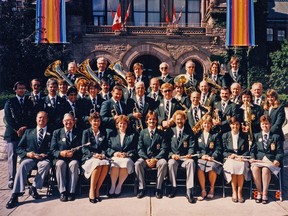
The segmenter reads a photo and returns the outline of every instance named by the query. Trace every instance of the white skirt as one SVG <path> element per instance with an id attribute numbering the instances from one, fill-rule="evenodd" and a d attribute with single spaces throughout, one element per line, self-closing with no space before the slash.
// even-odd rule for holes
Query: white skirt
<path id="1" fill-rule="evenodd" d="M 87 179 L 90 178 L 91 174 L 96 167 L 100 166 L 109 165 L 109 161 L 104 159 L 102 160 L 101 160 L 97 158 L 91 157 L 90 159 L 86 160 L 84 164 L 83 163 L 82 167 L 84 171 L 84 175 Z"/>
<path id="2" fill-rule="evenodd" d="M 225 162 L 223 166 L 224 171 L 224 175 L 226 180 L 228 183 L 231 181 L 232 177 L 231 175 L 233 174 L 238 175 L 244 175 L 246 181 L 248 181 L 251 179 L 251 175 L 249 167 L 249 162 L 245 161 L 239 161 L 232 159 L 228 158 Z"/>
<path id="3" fill-rule="evenodd" d="M 277 177 L 279 172 L 280 172 L 280 169 L 282 168 L 275 166 L 265 155 L 262 160 L 264 162 L 256 162 L 252 163 L 251 168 L 251 170 L 254 166 L 259 167 L 267 167 L 271 172 L 272 173 Z"/>
<path id="4" fill-rule="evenodd" d="M 130 174 L 134 172 L 134 163 L 130 158 L 126 158 L 112 157 L 111 159 L 114 161 L 111 161 L 111 167 L 126 168 L 127 168 L 128 172 L 128 174 Z"/>

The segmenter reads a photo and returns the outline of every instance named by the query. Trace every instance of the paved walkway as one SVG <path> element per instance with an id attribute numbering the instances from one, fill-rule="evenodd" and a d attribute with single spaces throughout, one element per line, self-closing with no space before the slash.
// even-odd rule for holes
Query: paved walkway
<path id="1" fill-rule="evenodd" d="M 11 195 L 11 191 L 7 187 L 7 160 L 0 161 L 0 216 L 4 216 L 8 215 L 15 216 L 51 216 L 59 215 L 63 216 L 94 215 L 115 216 L 113 215 L 138 216 L 167 216 L 199 215 L 203 216 L 208 215 L 221 215 L 225 216 L 246 215 L 252 216 L 265 215 L 281 216 L 288 215 L 288 156 L 286 155 L 284 159 L 284 175 L 283 179 L 284 191 L 284 202 L 274 201 L 275 193 L 269 193 L 269 201 L 268 205 L 256 204 L 254 200 L 249 200 L 249 195 L 247 190 L 244 191 L 244 197 L 246 200 L 244 204 L 231 202 L 231 190 L 227 189 L 226 198 L 221 198 L 221 190 L 217 188 L 215 198 L 209 201 L 205 200 L 194 204 L 189 204 L 184 196 L 184 191 L 179 191 L 178 196 L 172 199 L 165 197 L 159 200 L 151 193 L 142 199 L 137 199 L 133 194 L 133 189 L 130 187 L 124 187 L 122 197 L 115 199 L 108 199 L 104 194 L 102 203 L 92 204 L 88 201 L 88 191 L 84 189 L 82 195 L 78 195 L 76 201 L 64 203 L 60 202 L 57 194 L 47 197 L 44 194 L 42 199 L 36 201 L 28 195 L 28 190 L 20 199 L 20 203 L 16 208 L 7 210 L 5 206 Z M 286 131 L 286 145 L 288 140 Z M 44 188 L 43 194 L 46 192 Z"/>

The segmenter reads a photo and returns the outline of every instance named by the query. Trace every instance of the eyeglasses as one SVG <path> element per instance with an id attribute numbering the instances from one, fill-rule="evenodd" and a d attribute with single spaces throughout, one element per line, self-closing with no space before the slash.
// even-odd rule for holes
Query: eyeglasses
<path id="1" fill-rule="evenodd" d="M 162 67 L 159 69 L 164 70 L 168 69 L 168 67 Z"/>
<path id="2" fill-rule="evenodd" d="M 173 90 L 168 89 L 170 90 L 163 90 L 164 93 L 171 92 Z"/>
<path id="3" fill-rule="evenodd" d="M 195 68 L 195 66 L 188 66 L 188 68 Z"/>

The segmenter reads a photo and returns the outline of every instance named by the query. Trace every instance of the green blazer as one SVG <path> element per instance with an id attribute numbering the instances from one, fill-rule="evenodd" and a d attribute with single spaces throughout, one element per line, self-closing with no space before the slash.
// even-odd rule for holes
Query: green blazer
<path id="1" fill-rule="evenodd" d="M 150 137 L 150 132 L 148 131 L 148 127 L 140 132 L 140 136 L 138 142 L 138 154 L 140 158 L 147 159 L 155 158 L 158 159 L 167 159 L 168 151 L 168 147 L 167 143 L 165 139 L 165 136 L 163 132 L 157 129 L 156 128 L 155 133 L 152 141 Z"/>

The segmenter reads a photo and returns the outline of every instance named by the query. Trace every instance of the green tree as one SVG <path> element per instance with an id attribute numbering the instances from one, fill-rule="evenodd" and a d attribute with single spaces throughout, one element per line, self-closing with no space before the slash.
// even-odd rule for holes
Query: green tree
<path id="1" fill-rule="evenodd" d="M 288 90 L 288 42 L 286 39 L 281 46 L 281 49 L 272 53 L 269 55 L 271 59 L 272 63 L 271 69 L 271 73 L 269 77 L 269 87 L 272 88 L 276 89 L 280 94 L 287 94 Z"/>
<path id="2" fill-rule="evenodd" d="M 38 78 L 45 82 L 44 71 L 49 64 L 58 59 L 65 63 L 71 60 L 71 52 L 69 49 L 69 45 L 65 44 L 34 44 L 36 30 L 35 29 L 35 6 L 28 2 L 21 11 L 16 11 L 14 3 L 11 0 L 6 2 L 0 2 L 0 81 L 0 92 L 11 90 L 13 85 L 16 81 L 21 80 L 28 84 L 32 78 Z"/>

